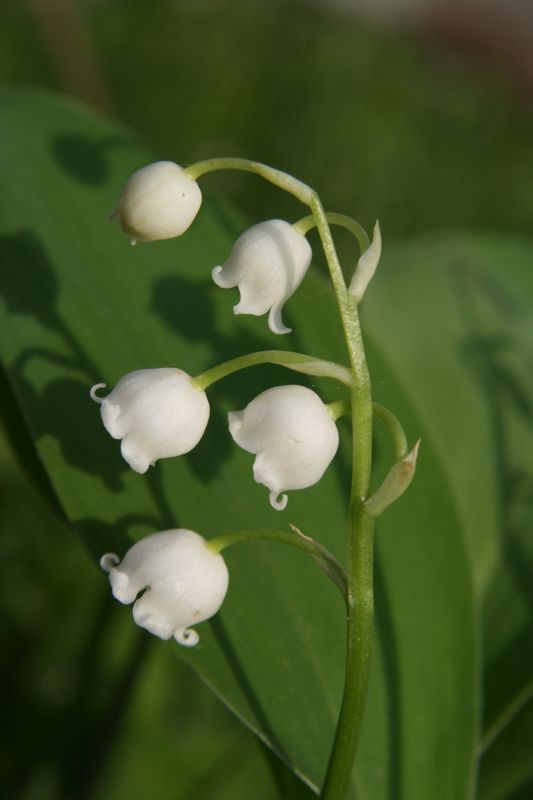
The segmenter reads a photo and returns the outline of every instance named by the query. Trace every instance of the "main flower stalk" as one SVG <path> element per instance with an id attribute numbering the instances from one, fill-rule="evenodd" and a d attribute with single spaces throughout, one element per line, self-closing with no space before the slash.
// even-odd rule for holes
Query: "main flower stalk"
<path id="1" fill-rule="evenodd" d="M 348 582 L 347 652 L 343 698 L 334 741 L 321 794 L 322 800 L 343 800 L 347 791 L 352 771 L 365 708 L 370 666 L 373 625 L 373 582 L 374 520 L 365 512 L 364 501 L 368 497 L 372 460 L 372 405 L 371 388 L 358 314 L 358 300 L 348 291 L 332 237 L 327 217 L 318 195 L 312 188 L 291 176 L 260 163 L 243 159 L 221 158 L 196 163 L 185 169 L 185 173 L 194 180 L 206 173 L 221 169 L 237 169 L 256 173 L 294 196 L 309 207 L 317 228 L 326 258 L 339 308 L 351 365 L 351 405 L 353 438 L 352 459 L 352 479 L 348 518 L 347 568 Z"/>
<path id="2" fill-rule="evenodd" d="M 366 702 L 371 656 L 373 625 L 373 576 L 374 520 L 367 515 L 363 503 L 368 494 L 371 470 L 372 448 L 372 409 L 371 390 L 356 306 L 348 298 L 346 313 L 349 324 L 346 337 L 352 366 L 353 382 L 351 391 L 353 444 L 352 451 L 352 480 L 348 519 L 347 565 L 348 585 L 347 648 L 344 689 L 341 709 L 321 796 L 325 800 L 340 800 L 345 797 L 353 768 Z"/>
<path id="3" fill-rule="evenodd" d="M 358 302 L 347 290 L 326 215 L 318 196 L 315 192 L 310 206 L 321 239 L 339 306 L 350 361 L 352 377 L 351 396 L 352 422 L 352 478 L 348 517 L 347 565 L 348 583 L 347 648 L 343 697 L 333 745 L 321 794 L 322 800 L 342 800 L 346 795 L 353 767 L 365 709 L 371 658 L 374 608 L 373 589 L 374 522 L 365 511 L 364 503 L 369 491 L 372 461 L 372 404 L 371 385 L 364 348 L 358 312 Z"/>

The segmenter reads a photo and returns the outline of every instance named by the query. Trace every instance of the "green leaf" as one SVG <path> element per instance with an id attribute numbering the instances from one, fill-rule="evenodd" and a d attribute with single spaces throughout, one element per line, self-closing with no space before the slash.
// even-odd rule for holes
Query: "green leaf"
<path id="1" fill-rule="evenodd" d="M 4 146 L 0 155 L 1 297 L 3 359 L 55 491 L 94 558 L 109 550 L 124 552 L 130 541 L 148 532 L 183 525 L 211 537 L 231 528 L 296 526 L 343 559 L 349 470 L 348 425 L 341 421 L 343 449 L 319 485 L 290 495 L 287 512 L 277 513 L 269 507 L 266 490 L 252 482 L 251 457 L 230 444 L 224 413 L 243 407 L 254 395 L 274 383 L 306 381 L 278 367 L 252 369 L 214 386 L 210 394 L 212 417 L 205 438 L 189 456 L 160 463 L 144 477 L 133 473 L 120 458 L 118 444 L 102 430 L 97 407 L 88 398 L 89 385 L 102 381 L 112 384 L 133 369 L 176 365 L 193 374 L 244 352 L 281 346 L 262 319 L 233 317 L 234 292 L 222 292 L 210 282 L 210 269 L 227 255 L 242 223 L 231 209 L 206 201 L 190 232 L 180 240 L 130 248 L 116 227 L 104 222 L 127 175 L 154 158 L 115 127 L 62 100 L 42 94 L 6 92 L 0 104 Z M 423 444 L 416 479 L 408 493 L 378 523 L 376 589 L 377 628 L 366 721 L 350 796 L 365 800 L 469 798 L 475 761 L 479 698 L 473 588 L 464 530 L 471 520 L 460 503 L 452 473 L 455 467 L 436 430 L 435 415 L 419 403 L 432 376 L 424 360 L 410 381 L 397 354 L 402 342 L 388 340 L 381 314 L 394 312 L 399 298 L 389 296 L 368 312 L 369 348 L 377 398 L 399 414 L 412 440 L 422 435 Z M 344 610 L 341 598 L 304 556 L 274 543 L 256 543 L 227 553 L 231 577 L 229 594 L 220 615 L 200 629 L 201 643 L 193 652 L 176 648 L 232 710 L 312 787 L 321 784 L 340 704 L 344 661 Z M 319 276 L 311 273 L 287 307 L 287 320 L 295 332 L 282 341 L 288 348 L 343 361 L 342 335 L 330 289 Z M 429 269 L 422 288 L 410 277 L 411 250 L 400 255 L 405 284 L 400 297 L 414 293 L 432 323 L 429 303 L 435 291 Z M 435 330 L 431 364 L 437 373 L 457 357 Z M 386 472 L 393 458 L 384 434 L 377 434 L 378 477 Z M 346 399 L 344 386 L 313 378 L 326 400 Z M 482 460 L 469 449 L 477 479 L 490 486 Z M 409 318 L 420 340 L 429 342 L 424 319 Z M 468 392 L 468 382 L 448 387 L 446 409 L 457 393 Z M 396 273 L 399 256 L 383 260 L 382 274 Z M 124 625 L 131 626 L 130 609 L 123 608 Z M 412 354 L 406 354 L 406 370 L 412 365 Z"/>
<path id="2" fill-rule="evenodd" d="M 531 756 L 531 751 L 533 739 L 533 702 L 529 701 L 516 715 L 501 734 L 482 756 L 479 789 L 479 800 L 510 800 L 523 789 L 529 788 L 529 793 L 525 791 L 524 798 L 531 797 L 531 788 L 533 784 L 533 760 Z"/>
<path id="3" fill-rule="evenodd" d="M 530 534 L 533 520 L 533 449 L 529 445 L 533 412 L 533 329 L 530 321 L 533 302 L 532 241 L 493 236 L 473 238 L 463 235 L 448 239 L 425 238 L 417 243 L 394 248 L 373 284 L 366 319 L 374 340 L 385 350 L 421 421 L 431 429 L 432 440 L 443 463 L 447 464 L 447 478 L 466 538 L 475 589 L 481 641 L 484 715 L 480 746 L 483 750 L 503 729 L 533 692 L 533 540 Z"/>

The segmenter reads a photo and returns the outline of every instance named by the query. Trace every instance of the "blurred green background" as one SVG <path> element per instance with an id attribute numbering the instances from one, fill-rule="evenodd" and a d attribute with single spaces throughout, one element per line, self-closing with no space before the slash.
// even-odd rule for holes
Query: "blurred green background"
<path id="1" fill-rule="evenodd" d="M 350 213 L 369 228 L 379 216 L 386 242 L 439 228 L 531 232 L 531 172 L 533 168 L 533 106 L 527 59 L 518 59 L 516 40 L 489 14 L 453 20 L 433 15 L 401 28 L 358 15 L 348 2 L 341 8 L 324 2 L 237 0 L 4 0 L 0 5 L 0 82 L 5 85 L 31 85 L 66 93 L 119 120 L 163 156 L 183 164 L 218 155 L 237 155 L 265 161 L 294 174 L 319 189 L 326 208 Z M 274 798 L 280 785 L 288 798 L 299 789 L 173 653 L 137 631 L 121 625 L 104 583 L 55 507 L 23 425 L 14 418 L 8 385 L 1 383 L 4 424 L 0 439 L 1 670 L 3 687 L 9 686 L 0 753 L 0 769 L 5 797 L 44 800 L 51 798 L 257 798 Z M 209 192 L 231 198 L 253 220 L 295 214 L 293 203 L 251 176 L 223 174 L 206 180 Z M 94 145 L 103 153 L 116 145 L 111 140 Z"/>

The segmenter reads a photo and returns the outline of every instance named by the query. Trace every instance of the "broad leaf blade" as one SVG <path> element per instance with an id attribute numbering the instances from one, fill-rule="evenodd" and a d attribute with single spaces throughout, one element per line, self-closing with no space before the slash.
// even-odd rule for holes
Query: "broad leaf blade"
<path id="1" fill-rule="evenodd" d="M 495 236 L 462 237 L 434 237 L 394 249 L 376 278 L 366 311 L 373 337 L 387 353 L 400 383 L 406 388 L 419 417 L 431 430 L 432 439 L 447 470 L 447 476 L 466 537 L 482 631 L 483 683 L 483 741 L 487 743 L 497 736 L 533 691 L 533 541 L 530 534 L 533 515 L 533 451 L 530 445 L 533 414 L 533 301 L 532 242 Z"/>

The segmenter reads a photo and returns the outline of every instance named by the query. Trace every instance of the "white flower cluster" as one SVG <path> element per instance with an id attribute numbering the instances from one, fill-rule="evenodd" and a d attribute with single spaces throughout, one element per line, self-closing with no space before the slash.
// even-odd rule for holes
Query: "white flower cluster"
<path id="1" fill-rule="evenodd" d="M 101 566 L 108 572 L 113 594 L 121 603 L 134 603 L 133 614 L 136 623 L 163 639 L 173 637 L 180 643 L 192 647 L 199 637 L 189 626 L 209 618 L 219 609 L 227 590 L 228 576 L 223 557 L 210 551 L 203 538 L 194 532 L 180 529 L 153 534 L 133 545 L 121 562 L 113 553 L 102 557 Z M 238 445 L 255 456 L 253 471 L 255 481 L 269 488 L 271 506 L 280 511 L 287 505 L 286 491 L 309 487 L 319 481 L 335 455 L 339 439 L 336 425 L 327 407 L 314 391 L 295 384 L 266 390 L 241 410 L 228 414 L 229 432 Z M 142 369 L 125 375 L 105 398 L 96 393 L 107 384 L 97 384 L 91 388 L 91 398 L 99 403 L 103 424 L 112 437 L 121 440 L 121 454 L 134 471 L 143 474 L 160 459 L 186 454 L 198 444 L 207 426 L 210 410 L 206 394 L 188 374 L 177 368 Z M 233 307 L 236 314 L 268 315 L 269 329 L 278 334 L 289 332 L 281 317 L 282 308 L 303 280 L 311 260 L 311 248 L 304 235 L 288 222 L 276 219 L 255 225 L 240 236 L 225 263 L 213 269 L 212 278 L 220 288 L 239 287 L 241 301 Z M 196 182 L 179 165 L 164 161 L 141 168 L 130 177 L 112 214 L 133 242 L 177 237 L 191 225 L 201 205 L 201 192 Z"/>

